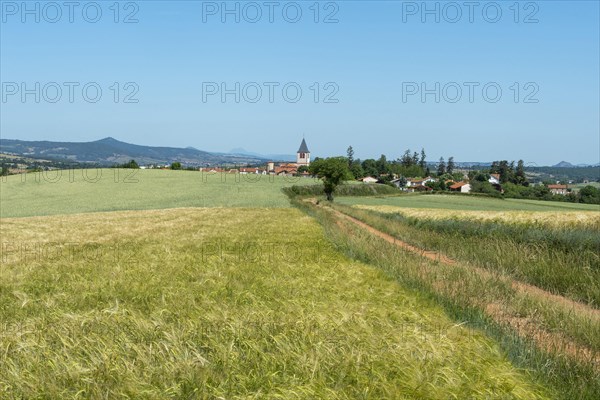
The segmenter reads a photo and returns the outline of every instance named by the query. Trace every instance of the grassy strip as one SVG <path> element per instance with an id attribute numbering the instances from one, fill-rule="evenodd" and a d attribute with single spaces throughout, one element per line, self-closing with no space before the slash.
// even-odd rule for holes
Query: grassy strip
<path id="1" fill-rule="evenodd" d="M 334 195 L 339 196 L 376 196 L 399 195 L 403 193 L 394 187 L 382 184 L 347 184 L 349 183 L 340 185 L 335 188 Z M 284 193 L 291 197 L 300 196 L 324 196 L 323 185 L 312 185 L 310 186 L 295 185 L 281 189 Z"/>
<path id="2" fill-rule="evenodd" d="M 599 257 L 600 239 L 595 231 L 587 229 L 575 229 L 565 230 L 545 228 L 538 226 L 532 228 L 525 224 L 506 224 L 497 222 L 419 219 L 402 215 L 360 209 L 337 204 L 335 207 L 383 231 L 420 247 L 443 252 L 458 260 L 469 262 L 503 273 L 508 273 L 516 279 L 587 304 L 596 307 L 600 306 L 600 276 Z"/>
<path id="3" fill-rule="evenodd" d="M 364 209 L 393 214 L 398 212 L 402 215 L 419 219 L 436 220 L 453 220 L 483 222 L 496 222 L 510 225 L 525 226 L 531 228 L 539 228 L 565 230 L 572 228 L 577 229 L 600 230 L 600 212 L 594 212 L 578 210 L 550 211 L 486 211 L 415 208 L 382 205 L 378 206 L 355 204 L 354 207 Z"/>
<path id="4" fill-rule="evenodd" d="M 537 323 L 551 331 L 560 332 L 582 345 L 596 350 L 600 349 L 600 324 L 596 321 L 591 320 L 587 315 L 582 315 L 560 308 L 555 305 L 535 299 L 525 297 L 514 299 L 510 305 L 511 314 L 518 315 L 524 315 L 536 319 Z M 469 250 L 477 252 L 484 248 L 498 251 L 501 259 L 507 249 L 497 242 L 489 239 L 487 245 L 484 239 L 471 238 L 465 242 L 464 238 L 449 237 L 437 237 L 430 233 L 404 227 L 396 224 L 390 224 L 387 218 L 380 215 L 348 207 L 336 205 L 336 207 L 370 225 L 393 236 L 422 248 L 441 250 L 457 248 L 465 252 Z M 498 276 L 503 276 L 505 272 L 492 268 L 488 265 L 478 263 L 476 258 L 473 265 L 486 265 L 492 271 L 498 273 Z M 456 248 L 443 243 L 444 239 L 455 240 Z M 460 255 L 466 253 L 447 251 L 453 256 Z M 434 236 L 437 241 L 432 242 L 430 236 Z M 509 257 L 516 257 L 513 253 L 508 253 Z M 517 249 L 509 249 L 515 253 Z M 478 296 L 479 292 L 472 295 Z M 564 277 L 567 281 L 570 277 Z M 431 243 L 435 244 L 428 248 Z M 471 241 L 475 241 L 474 245 Z"/>
<path id="5" fill-rule="evenodd" d="M 491 279 L 484 279 L 467 267 L 446 265 L 426 261 L 422 258 L 408 253 L 391 244 L 377 238 L 361 229 L 349 225 L 339 226 L 339 222 L 326 212 L 294 198 L 293 204 L 306 211 L 321 222 L 326 229 L 327 237 L 334 242 L 339 250 L 352 257 L 379 267 L 403 285 L 427 294 L 460 321 L 467 321 L 470 326 L 481 329 L 498 341 L 514 364 L 530 369 L 540 381 L 554 389 L 560 399 L 596 399 L 600 397 L 600 383 L 597 377 L 597 368 L 591 363 L 576 361 L 564 354 L 565 349 L 558 347 L 549 352 L 540 349 L 536 343 L 537 338 L 520 336 L 513 328 L 492 319 L 486 311 L 489 304 L 496 304 L 508 313 L 530 317 L 545 319 L 549 327 L 559 330 L 563 329 L 584 342 L 597 344 L 600 331 L 597 323 L 573 315 L 567 316 L 550 304 L 545 304 L 540 316 L 530 308 L 535 303 L 525 296 L 519 296 L 501 276 Z M 579 335 L 576 330 L 584 330 L 585 334 Z M 592 357 L 596 357 L 598 347 L 596 347 Z"/>
<path id="6" fill-rule="evenodd" d="M 415 193 L 413 194 L 394 197 L 380 198 L 347 197 L 339 200 L 340 203 L 351 205 L 357 204 L 379 206 L 383 205 L 416 208 L 441 209 L 448 209 L 462 211 L 466 210 L 481 211 L 560 211 L 600 211 L 600 205 L 595 205 L 563 202 L 515 199 L 500 199 L 474 195 L 470 194 L 459 194 L 453 195 L 445 194 L 423 194 Z"/>

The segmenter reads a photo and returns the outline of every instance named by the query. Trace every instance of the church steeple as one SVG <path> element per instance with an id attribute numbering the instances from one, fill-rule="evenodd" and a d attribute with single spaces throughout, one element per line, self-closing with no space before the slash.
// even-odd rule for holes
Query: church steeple
<path id="1" fill-rule="evenodd" d="M 308 166 L 310 163 L 310 152 L 307 146 L 305 139 L 303 138 L 300 146 L 297 152 L 297 165 L 300 166 Z"/>
<path id="2" fill-rule="evenodd" d="M 309 150 L 307 146 L 304 138 L 303 138 L 299 149 L 298 152 L 299 153 L 309 153 Z"/>

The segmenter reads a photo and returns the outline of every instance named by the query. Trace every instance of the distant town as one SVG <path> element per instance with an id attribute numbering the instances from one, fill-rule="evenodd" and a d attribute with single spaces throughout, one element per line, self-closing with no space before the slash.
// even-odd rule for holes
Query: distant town
<path id="1" fill-rule="evenodd" d="M 485 164 L 464 163 L 456 162 L 452 156 L 432 162 L 427 160 L 425 149 L 418 152 L 407 149 L 399 159 L 389 161 L 383 153 L 378 159 L 355 159 L 353 146 L 349 146 L 345 157 L 348 165 L 348 180 L 372 184 L 387 184 L 405 192 L 449 192 L 481 194 L 489 196 L 594 203 L 600 195 L 600 166 L 573 166 L 565 161 L 554 167 L 527 166 L 523 160 L 514 161 L 500 160 Z M 133 158 L 123 163 L 110 163 L 100 157 L 102 148 L 98 153 L 96 161 L 80 161 L 77 153 L 65 158 L 42 159 L 37 153 L 52 154 L 52 148 L 38 149 L 34 146 L 28 146 L 29 154 L 18 154 L 4 151 L 0 154 L 1 176 L 59 169 L 114 167 L 119 168 L 189 170 L 212 174 L 251 174 L 285 176 L 312 177 L 316 176 L 311 169 L 311 162 L 320 158 L 311 159 L 311 152 L 304 137 L 296 151 L 296 162 L 285 162 L 272 160 L 252 159 L 237 163 L 235 158 L 220 159 L 216 156 L 207 163 L 178 161 L 142 163 Z M 138 155 L 147 160 L 148 154 L 138 149 L 154 149 L 143 146 L 131 145 L 108 138 L 97 142 L 95 149 L 104 146 L 121 146 L 124 150 L 121 159 Z M 187 152 L 204 155 L 209 154 L 198 150 L 163 148 L 169 150 L 172 154 L 191 157 Z"/>

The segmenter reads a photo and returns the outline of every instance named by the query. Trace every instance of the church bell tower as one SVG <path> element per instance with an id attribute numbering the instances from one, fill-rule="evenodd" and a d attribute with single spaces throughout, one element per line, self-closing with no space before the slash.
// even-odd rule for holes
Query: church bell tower
<path id="1" fill-rule="evenodd" d="M 310 162 L 310 152 L 308 148 L 304 139 L 303 137 L 300 147 L 297 152 L 297 159 L 296 164 L 299 166 L 309 166 Z"/>

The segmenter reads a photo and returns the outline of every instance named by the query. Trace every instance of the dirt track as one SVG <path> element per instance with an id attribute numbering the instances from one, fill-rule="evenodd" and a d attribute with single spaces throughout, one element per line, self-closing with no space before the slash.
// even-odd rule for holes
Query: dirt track
<path id="1" fill-rule="evenodd" d="M 485 308 L 485 312 L 497 322 L 509 326 L 521 336 L 534 340 L 543 350 L 552 351 L 559 349 L 573 358 L 586 362 L 591 362 L 595 369 L 600 370 L 600 353 L 592 349 L 571 341 L 559 332 L 550 332 L 537 324 L 531 319 L 513 315 L 505 310 L 500 304 L 489 303 Z M 600 311 L 589 306 L 549 292 L 534 286 L 506 277 L 515 291 L 539 299 L 561 305 L 565 310 L 584 315 L 597 323 L 600 319 Z M 411 245 L 373 227 L 351 216 L 329 207 L 320 207 L 328 210 L 341 219 L 352 223 L 366 230 L 370 233 L 407 251 L 417 254 L 430 260 L 435 261 L 448 265 L 456 265 L 457 261 L 450 258 L 439 252 L 430 251 Z M 494 277 L 491 272 L 481 268 L 470 266 L 470 268 L 484 278 L 489 279 Z M 309 199 L 308 201 L 315 206 L 319 206 L 315 199 Z"/>

